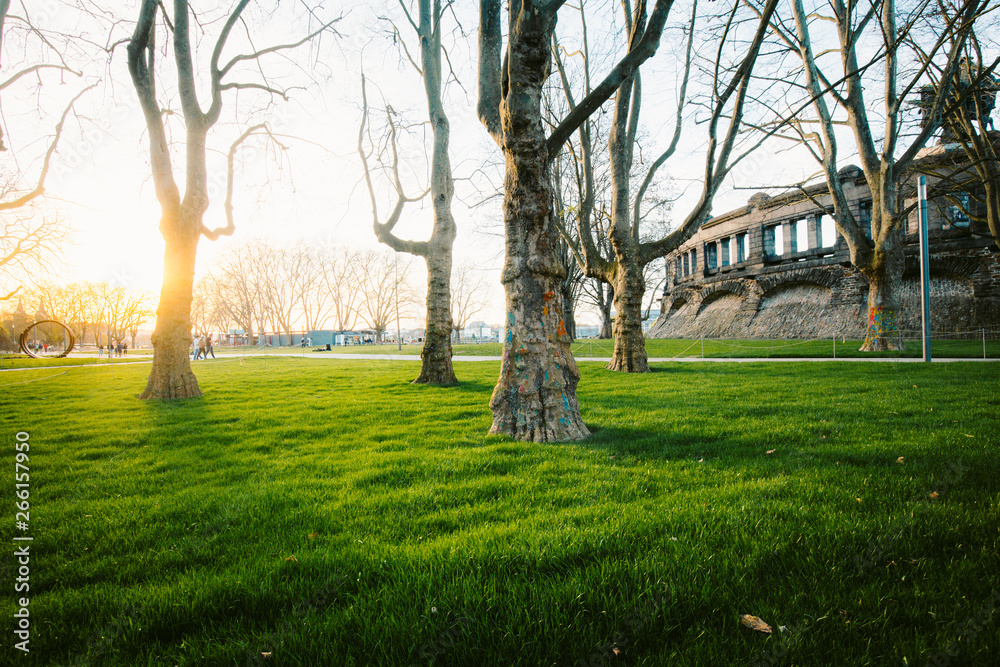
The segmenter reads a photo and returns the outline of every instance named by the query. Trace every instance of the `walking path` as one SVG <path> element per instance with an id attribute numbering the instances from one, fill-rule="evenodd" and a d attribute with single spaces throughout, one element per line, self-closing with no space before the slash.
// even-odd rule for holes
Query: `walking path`
<path id="1" fill-rule="evenodd" d="M 808 362 L 877 362 L 900 363 L 923 363 L 922 358 L 894 358 L 890 357 L 872 358 L 830 358 L 826 357 L 810 358 L 716 358 L 686 357 L 651 357 L 647 360 L 651 363 L 677 362 L 686 363 L 705 362 L 709 363 Z M 292 357 L 313 359 L 411 361 L 420 361 L 420 355 L 363 354 L 323 353 L 255 353 L 243 355 L 239 354 L 219 354 L 218 361 L 258 357 Z M 151 355 L 143 359 L 118 360 L 111 362 L 70 365 L 36 366 L 4 369 L 0 367 L 0 372 L 52 369 L 95 368 L 105 368 L 119 365 L 148 364 L 152 363 Z M 453 362 L 501 362 L 501 356 L 453 356 Z M 977 362 L 999 362 L 998 358 L 934 358 L 932 363 Z M 611 357 L 576 357 L 576 362 L 589 362 L 610 363 Z"/>

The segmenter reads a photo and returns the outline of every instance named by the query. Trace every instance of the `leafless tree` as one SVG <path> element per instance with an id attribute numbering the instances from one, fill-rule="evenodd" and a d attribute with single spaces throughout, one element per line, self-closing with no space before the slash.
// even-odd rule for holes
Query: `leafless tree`
<path id="1" fill-rule="evenodd" d="M 150 321 L 155 315 L 155 308 L 156 304 L 154 295 L 143 290 L 133 290 L 128 293 L 124 315 L 124 327 L 130 338 L 132 348 L 136 348 L 136 339 L 140 327 Z"/>
<path id="2" fill-rule="evenodd" d="M 867 4 L 836 0 L 823 7 L 807 7 L 802 0 L 789 2 L 790 16 L 779 16 L 772 22 L 776 35 L 799 60 L 800 79 L 796 79 L 811 101 L 811 115 L 801 114 L 789 137 L 804 146 L 820 164 L 830 192 L 829 202 L 813 197 L 815 203 L 831 214 L 849 249 L 852 262 L 868 280 L 869 325 L 862 351 L 900 349 L 902 345 L 898 327 L 899 289 L 905 264 L 904 249 L 908 210 L 903 191 L 919 153 L 938 130 L 950 100 L 949 85 L 932 88 L 931 99 L 919 99 L 933 72 L 941 82 L 954 82 L 969 37 L 981 15 L 996 6 L 980 0 L 959 0 L 952 11 L 939 15 L 933 34 L 926 31 L 918 53 L 908 58 L 908 49 L 932 8 L 925 3 L 899 9 L 893 0 Z M 870 236 L 849 206 L 839 174 L 841 155 L 836 127 L 844 123 L 850 130 L 872 198 Z M 922 104 L 926 123 L 907 116 L 907 109 Z M 820 34 L 818 50 L 814 33 Z M 826 46 L 828 40 L 836 45 L 831 49 Z"/>
<path id="3" fill-rule="evenodd" d="M 58 257 L 69 240 L 70 229 L 55 213 L 42 211 L 29 204 L 13 210 L 0 211 L 0 301 L 11 299 L 31 276 L 51 273 L 51 265 Z"/>
<path id="4" fill-rule="evenodd" d="M 324 287 L 322 250 L 303 243 L 300 243 L 286 251 L 287 258 L 286 263 L 290 271 L 289 278 L 294 304 L 306 330 L 314 330 L 322 327 L 331 314 L 333 301 L 330 294 Z"/>
<path id="5" fill-rule="evenodd" d="M 152 295 L 141 290 L 128 288 L 124 286 L 113 286 L 106 282 L 94 284 L 95 292 L 94 299 L 101 312 L 101 327 L 106 334 L 109 346 L 126 342 L 126 336 L 130 336 L 133 349 L 139 327 L 154 316 L 154 301 Z"/>
<path id="6" fill-rule="evenodd" d="M 451 311 L 456 340 L 458 339 L 460 332 L 470 321 L 474 317 L 487 307 L 491 299 L 491 293 L 490 286 L 483 274 L 470 265 L 462 263 L 456 266 L 453 270 L 451 278 Z"/>
<path id="7" fill-rule="evenodd" d="M 676 231 L 653 239 L 643 234 L 642 225 L 651 208 L 645 198 L 660 168 L 676 151 L 684 123 L 698 12 L 698 2 L 692 3 L 692 12 L 687 25 L 687 45 L 672 137 L 665 149 L 649 165 L 638 187 L 633 189 L 633 173 L 642 98 L 641 73 L 637 71 L 618 84 L 608 143 L 611 187 L 606 252 L 602 254 L 599 241 L 605 237 L 591 226 L 594 195 L 585 192 L 578 221 L 577 259 L 584 273 L 609 285 L 615 306 L 614 351 L 608 370 L 649 373 L 642 329 L 646 266 L 678 248 L 710 217 L 713 199 L 731 168 L 762 140 L 752 141 L 742 152 L 735 150 L 737 141 L 745 131 L 744 114 L 751 89 L 754 66 L 768 30 L 768 22 L 777 5 L 777 0 L 766 0 L 742 57 L 731 68 L 722 60 L 727 42 L 736 39 L 740 17 L 738 2 L 723 18 L 724 26 L 717 44 L 705 43 L 717 55 L 710 63 L 711 88 L 705 168 L 701 197 Z M 590 173 L 592 148 L 589 129 L 586 122 L 580 126 L 578 143 L 586 189 L 593 190 L 594 178 Z M 626 12 L 625 21 L 629 46 L 637 43 L 642 37 L 646 19 L 638 4 L 631 15 Z M 553 49 L 569 105 L 576 106 L 558 48 Z M 729 124 L 720 135 L 720 124 Z"/>
<path id="8" fill-rule="evenodd" d="M 139 398 L 181 398 L 201 395 L 188 355 L 191 338 L 190 314 L 197 247 L 201 236 L 213 240 L 236 231 L 232 200 L 234 156 L 241 144 L 253 135 L 270 132 L 265 124 L 250 125 L 230 146 L 227 165 L 226 226 L 211 230 L 203 222 L 209 206 L 207 160 L 208 134 L 221 117 L 226 91 L 253 92 L 284 98 L 288 93 L 263 75 L 265 58 L 297 48 L 328 30 L 333 23 L 326 23 L 297 42 L 257 48 L 249 34 L 246 43 L 251 51 L 222 60 L 234 26 L 246 26 L 243 14 L 250 0 L 240 0 L 226 17 L 211 51 L 208 74 L 209 106 L 204 110 L 199 99 L 190 23 L 193 11 L 186 0 L 174 0 L 172 17 L 159 0 L 142 0 L 136 25 L 127 49 L 129 71 L 145 117 L 154 187 L 161 209 L 160 230 L 165 242 L 164 275 L 153 337 L 154 359 L 147 386 Z M 157 49 L 156 38 L 159 24 L 171 35 L 178 94 L 185 133 L 185 168 L 183 196 L 174 177 L 171 149 L 155 77 Z M 203 28 L 213 23 L 204 20 Z"/>
<path id="9" fill-rule="evenodd" d="M 930 73 L 933 82 L 920 89 L 925 105 L 933 100 L 936 89 L 945 85 L 949 90 L 949 99 L 942 113 L 942 143 L 958 143 L 960 151 L 943 150 L 934 155 L 926 156 L 915 164 L 915 170 L 930 177 L 929 195 L 941 209 L 961 213 L 969 225 L 965 231 L 971 235 L 988 235 L 1000 248 L 1000 134 L 994 129 L 992 116 L 1000 86 L 996 61 L 988 63 L 985 56 L 996 44 L 983 44 L 979 36 L 982 32 L 995 33 L 997 27 L 995 16 L 991 25 L 984 25 L 971 32 L 966 42 L 965 51 L 954 79 L 950 84 L 941 79 L 942 72 L 936 66 Z M 918 39 L 909 39 L 915 49 L 920 50 Z M 942 3 L 943 14 L 954 9 Z"/>
<path id="10" fill-rule="evenodd" d="M 339 331 L 345 331 L 353 329 L 357 321 L 359 306 L 358 273 L 361 255 L 358 251 L 345 247 L 324 248 L 321 258 L 322 289 L 331 299 L 331 314 Z"/>
<path id="11" fill-rule="evenodd" d="M 409 284 L 410 263 L 406 261 L 400 261 L 396 253 L 382 253 L 374 251 L 369 251 L 358 255 L 355 276 L 357 283 L 357 315 L 365 324 L 375 332 L 377 341 L 382 341 L 389 324 L 400 316 L 409 315 L 409 310 L 416 301 L 416 296 Z"/>
<path id="12" fill-rule="evenodd" d="M 18 136 L 5 142 L 6 117 L 0 125 L 0 150 L 5 158 L 0 165 L 0 302 L 9 299 L 35 274 L 47 273 L 53 260 L 58 257 L 68 241 L 69 230 L 53 207 L 41 204 L 47 179 L 67 121 L 80 97 L 94 86 L 82 86 L 63 109 L 50 137 Z M 80 77 L 81 72 L 67 64 L 68 52 L 77 40 L 67 36 L 59 40 L 44 26 L 33 23 L 26 11 L 11 14 L 9 0 L 0 0 L 0 98 L 8 100 L 6 112 L 10 111 L 9 91 L 33 85 L 40 90 L 53 75 Z M 31 147 L 40 143 L 46 146 L 38 161 L 35 156 L 22 154 L 31 152 Z M 44 110 L 39 104 L 38 115 Z"/>
<path id="13" fill-rule="evenodd" d="M 405 195 L 399 176 L 394 119 L 389 118 L 392 161 L 392 174 L 397 200 L 392 212 L 384 222 L 378 219 L 376 197 L 362 140 L 367 118 L 367 98 L 363 89 L 364 117 L 358 148 L 364 167 L 373 213 L 373 226 L 377 239 L 396 251 L 424 258 L 428 275 L 426 302 L 425 337 L 421 355 L 421 372 L 413 382 L 447 386 L 458 382 L 453 370 L 450 334 L 453 325 L 449 281 L 452 271 L 452 249 L 456 235 L 456 225 L 451 208 L 454 191 L 454 182 L 449 152 L 450 140 L 450 126 L 443 102 L 442 64 L 445 54 L 442 42 L 443 24 L 451 3 L 440 0 L 416 0 L 416 12 L 412 4 L 401 0 L 399 4 L 406 19 L 419 41 L 419 63 L 412 59 L 399 30 L 395 31 L 412 65 L 422 77 L 432 138 L 430 182 L 428 190 L 433 211 L 433 227 L 428 241 L 414 241 L 403 239 L 394 233 L 405 204 L 416 200 Z"/>
<path id="14" fill-rule="evenodd" d="M 507 47 L 504 55 L 500 0 L 480 0 L 479 63 L 479 117 L 506 157 L 506 174 L 503 210 L 506 252 L 502 278 L 505 289 L 507 318 L 501 374 L 490 402 L 494 417 L 491 432 L 531 441 L 578 440 L 590 434 L 581 417 L 575 391 L 579 378 L 565 326 L 560 286 L 565 274 L 557 255 L 559 234 L 555 224 L 550 166 L 570 136 L 656 51 L 673 1 L 657 0 L 646 20 L 646 0 L 638 0 L 636 15 L 642 17 L 628 52 L 606 77 L 546 135 L 541 114 L 542 89 L 551 68 L 551 46 L 558 12 L 566 0 L 510 0 L 507 18 Z"/>
<path id="15" fill-rule="evenodd" d="M 206 290 L 217 303 L 216 308 L 225 314 L 225 318 L 233 322 L 246 333 L 250 342 L 255 341 L 255 333 L 264 333 L 269 315 L 263 271 L 266 270 L 268 253 L 263 242 L 256 240 L 240 244 L 232 248 L 218 260 L 206 284 Z"/>

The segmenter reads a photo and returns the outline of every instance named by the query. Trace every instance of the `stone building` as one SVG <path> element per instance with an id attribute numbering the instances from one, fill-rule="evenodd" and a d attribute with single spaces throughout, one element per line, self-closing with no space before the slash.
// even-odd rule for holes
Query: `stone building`
<path id="1" fill-rule="evenodd" d="M 833 220 L 802 191 L 795 190 L 773 197 L 757 192 L 744 207 L 713 218 L 675 252 L 665 258 L 668 275 L 658 319 L 646 336 L 653 338 L 812 338 L 842 336 L 863 340 L 867 326 L 867 279 L 851 264 L 847 245 L 837 232 Z M 960 194 L 929 205 L 930 264 L 932 331 L 976 335 L 1000 331 L 1000 253 L 989 237 L 980 235 L 962 205 L 976 206 L 967 195 Z M 918 248 L 918 218 L 915 206 L 908 220 L 906 258 L 899 324 L 904 334 L 920 330 L 920 290 Z M 840 177 L 854 215 L 861 225 L 870 224 L 871 196 L 860 168 L 851 166 L 841 170 Z M 826 207 L 833 208 L 825 182 L 806 188 L 807 193 Z M 931 160 L 952 148 L 936 146 L 926 151 L 925 159 Z"/>

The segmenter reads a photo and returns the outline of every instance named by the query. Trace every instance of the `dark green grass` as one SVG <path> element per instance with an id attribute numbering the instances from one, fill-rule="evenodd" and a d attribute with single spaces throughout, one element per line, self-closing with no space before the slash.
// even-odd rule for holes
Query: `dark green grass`
<path id="1" fill-rule="evenodd" d="M 116 364 L 128 361 L 139 361 L 144 359 L 137 356 L 131 359 L 126 357 L 112 359 L 92 357 L 70 357 L 60 358 L 53 356 L 37 359 L 21 354 L 2 354 L 0 358 L 0 369 L 23 368 L 39 368 L 72 365 L 107 364 Z M 152 357 L 146 356 L 144 360 L 148 360 Z"/>
<path id="2" fill-rule="evenodd" d="M 3 485 L 4 579 L 12 587 L 14 432 L 31 433 L 31 654 L 16 657 L 10 632 L 0 663 L 126 665 L 243 665 L 265 650 L 275 665 L 601 665 L 616 645 L 629 665 L 905 665 L 922 665 L 939 650 L 958 651 L 951 665 L 993 665 L 1000 650 L 1000 614 L 982 615 L 1000 602 L 1000 493 L 997 408 L 1000 382 L 993 364 L 660 364 L 652 374 L 627 377 L 584 362 L 579 397 L 592 437 L 580 443 L 541 445 L 486 435 L 497 363 L 461 364 L 459 386 L 446 389 L 410 385 L 417 363 L 332 361 L 266 357 L 195 365 L 205 397 L 183 402 L 138 402 L 148 365 L 23 372 L 0 377 L 8 482 Z M 739 626 L 744 612 L 791 631 L 769 637 Z M 13 595 L 6 595 L 0 613 L 12 624 Z"/>

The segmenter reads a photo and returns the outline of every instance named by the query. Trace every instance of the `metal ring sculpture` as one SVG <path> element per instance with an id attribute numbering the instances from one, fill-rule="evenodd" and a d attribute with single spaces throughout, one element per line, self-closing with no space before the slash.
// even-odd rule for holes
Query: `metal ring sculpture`
<path id="1" fill-rule="evenodd" d="M 30 331 L 40 324 L 51 323 L 58 325 L 65 329 L 69 336 L 69 343 L 63 352 L 53 358 L 59 358 L 66 357 L 73 349 L 75 345 L 75 335 L 71 328 L 59 321 L 55 320 L 41 320 L 30 325 L 19 335 L 19 345 L 21 350 L 30 357 L 38 359 L 51 358 L 38 355 L 29 349 L 27 338 Z"/>

